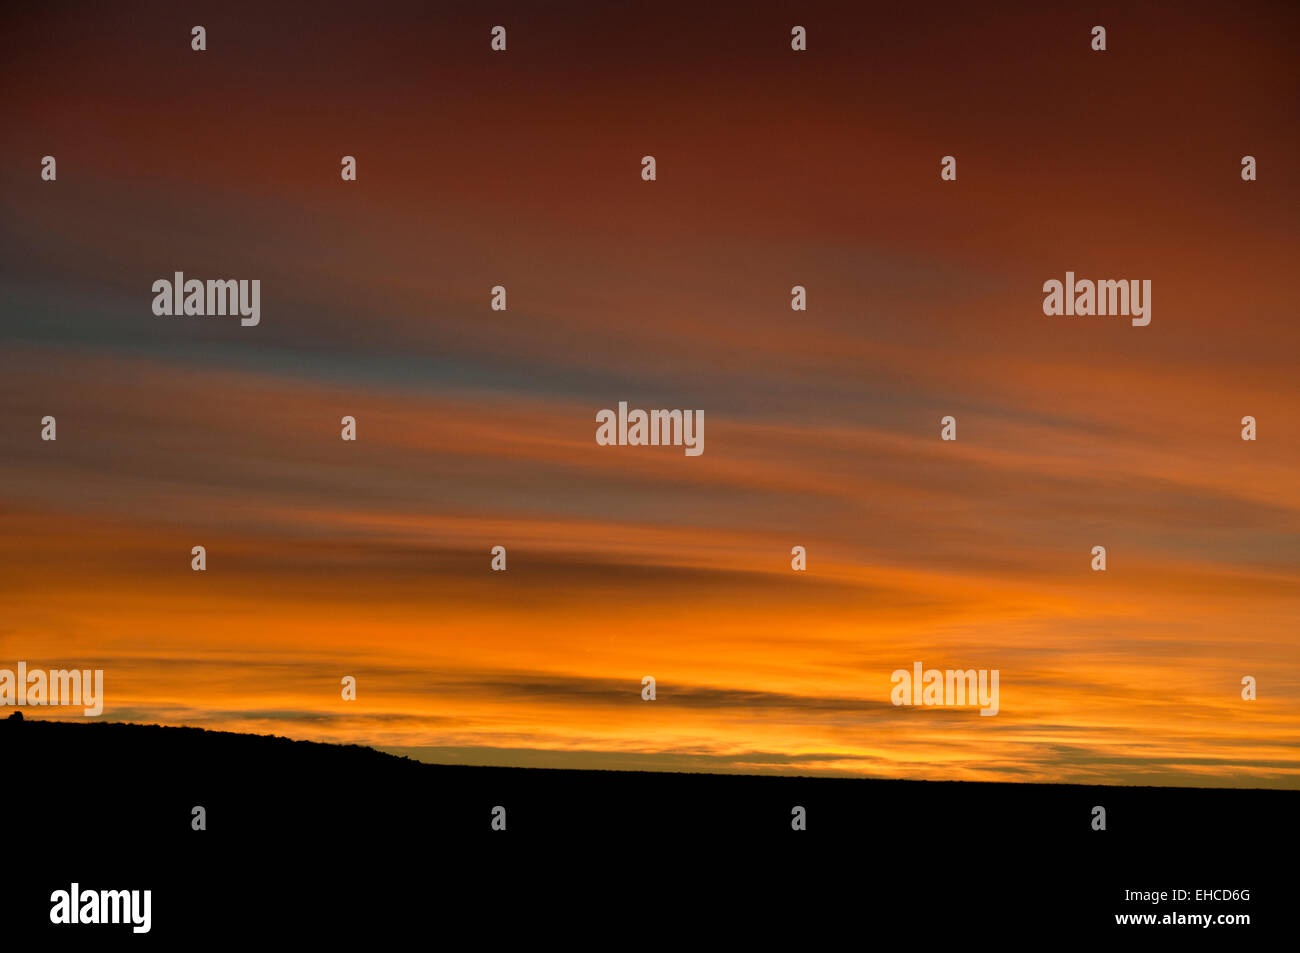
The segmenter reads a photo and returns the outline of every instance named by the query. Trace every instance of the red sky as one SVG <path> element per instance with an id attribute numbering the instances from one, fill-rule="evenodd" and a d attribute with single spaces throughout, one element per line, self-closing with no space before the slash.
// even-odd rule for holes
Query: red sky
<path id="1" fill-rule="evenodd" d="M 158 5 L 18 13 L 0 40 L 4 141 L 0 162 L 0 663 L 105 668 L 106 717 L 380 744 L 434 760 L 947 778 L 1296 787 L 1300 776 L 1296 330 L 1296 12 L 1282 4 L 1227 11 L 1200 4 L 1104 5 L 1086 17 L 1019 6 L 957 13 L 770 4 L 725 10 L 501 7 L 280 8 L 235 3 L 201 16 Z M 914 663 L 1001 671 L 1000 715 L 891 706 L 889 674 Z M 150 284 L 174 273 L 262 280 L 262 322 L 153 316 Z M 706 453 L 595 445 L 595 412 L 618 404 L 705 410 Z M 1043 316 L 1041 284 L 1065 275 L 1152 280 L 1153 321 Z M 189 50 L 190 21 L 206 23 L 208 51 Z M 789 51 L 792 24 L 808 26 L 809 51 Z M 491 546 L 508 547 L 509 571 L 489 572 Z M 488 50 L 494 24 L 508 26 L 508 53 Z M 808 573 L 790 572 L 791 546 L 808 547 Z M 357 156 L 358 181 L 339 181 L 340 156 Z M 1107 52 L 1088 49 L 1094 22 L 1108 26 Z M 957 416 L 958 441 L 939 441 L 939 418 Z M 358 418 L 358 442 L 339 440 L 341 415 Z M 208 547 L 207 573 L 189 570 L 191 546 Z M 1108 547 L 1108 572 L 1089 571 L 1092 546 Z M 792 285 L 808 288 L 808 312 L 789 310 Z M 939 158 L 957 157 L 958 180 L 940 182 Z M 509 311 L 487 307 L 495 284 L 508 287 Z M 642 155 L 657 156 L 658 181 L 640 181 Z M 58 441 L 39 440 L 43 415 L 58 417 Z M 355 703 L 338 697 L 344 674 L 359 678 Z M 1259 181 L 1240 180 L 1245 154 L 1258 157 Z M 58 181 L 39 179 L 44 154 L 58 158 Z M 1258 678 L 1258 700 L 1240 699 L 1241 676 Z M 641 676 L 658 679 L 656 702 L 640 700 Z M 1239 439 L 1245 414 L 1258 419 L 1258 441 Z"/>

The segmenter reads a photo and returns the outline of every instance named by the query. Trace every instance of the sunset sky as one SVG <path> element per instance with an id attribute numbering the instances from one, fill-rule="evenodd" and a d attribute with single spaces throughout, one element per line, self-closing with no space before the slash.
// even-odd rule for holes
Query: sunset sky
<path id="1" fill-rule="evenodd" d="M 952 779 L 1300 788 L 1300 332 L 1296 306 L 1300 188 L 1294 5 L 1099 5 L 1083 17 L 1026 4 L 956 13 L 815 3 L 696 5 L 378 4 L 63 5 L 5 13 L 0 64 L 0 664 L 105 669 L 105 718 L 366 743 L 431 761 Z M 1000 714 L 892 706 L 889 674 L 912 665 L 1000 670 Z M 152 314 L 152 282 L 173 275 L 262 280 L 261 322 Z M 704 410 L 705 452 L 596 445 L 595 412 L 629 406 Z M 1043 315 L 1043 281 L 1089 277 L 1152 280 L 1152 321 Z M 790 51 L 791 25 L 808 27 L 808 52 Z M 1107 25 L 1108 51 L 1089 50 L 1093 23 Z M 1257 156 L 1259 181 L 1241 181 L 1241 156 Z M 508 27 L 508 52 L 488 49 L 495 24 Z M 790 571 L 793 545 L 808 547 L 808 572 Z M 494 545 L 508 548 L 508 572 L 489 571 Z M 341 156 L 357 157 L 358 181 L 340 181 Z M 192 546 L 207 547 L 208 571 L 190 571 Z M 358 441 L 340 440 L 341 416 L 356 416 Z M 1108 548 L 1108 571 L 1089 570 L 1094 545 Z M 193 24 L 207 27 L 207 51 L 189 49 Z M 808 288 L 808 311 L 790 310 L 794 284 Z M 941 442 L 939 418 L 952 414 L 959 439 Z M 488 307 L 496 284 L 508 288 L 508 312 Z M 341 676 L 357 676 L 357 701 L 340 698 Z M 1241 700 L 1242 675 L 1258 678 L 1258 700 Z M 39 439 L 44 415 L 57 417 L 58 441 Z M 1258 441 L 1240 439 L 1242 416 L 1258 419 Z M 940 157 L 952 154 L 959 178 L 941 182 Z M 640 180 L 645 154 L 657 157 L 657 182 Z M 45 154 L 57 157 L 57 181 L 39 178 Z M 657 678 L 658 699 L 641 701 L 642 676 Z"/>

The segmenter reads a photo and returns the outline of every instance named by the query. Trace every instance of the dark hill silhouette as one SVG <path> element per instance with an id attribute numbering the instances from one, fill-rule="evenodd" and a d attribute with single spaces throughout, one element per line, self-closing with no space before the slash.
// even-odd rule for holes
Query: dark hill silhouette
<path id="1" fill-rule="evenodd" d="M 498 804 L 507 807 L 507 830 L 517 835 L 581 838 L 584 830 L 744 839 L 791 836 L 791 809 L 796 804 L 808 809 L 808 836 L 863 834 L 886 839 L 894 829 L 940 825 L 946 829 L 997 830 L 1000 836 L 1064 842 L 1098 842 L 1090 823 L 1093 805 L 1106 807 L 1109 840 L 1145 839 L 1178 841 L 1192 831 L 1203 833 L 1211 816 L 1240 836 L 1265 836 L 1280 814 L 1289 814 L 1300 798 L 1288 791 L 951 782 L 432 765 L 354 745 L 328 744 L 183 727 L 94 722 L 27 721 L 0 723 L 0 746 L 6 765 L 20 764 L 39 777 L 94 777 L 112 780 L 91 799 L 79 790 L 45 792 L 39 807 L 105 813 L 118 831 L 171 837 L 178 828 L 189 832 L 192 806 L 206 807 L 210 830 L 233 836 L 318 834 L 322 829 L 374 833 L 411 827 L 404 810 L 426 818 L 441 838 L 492 836 L 489 811 Z"/>
<path id="2" fill-rule="evenodd" d="M 1268 896 L 1248 858 L 1295 839 L 1296 791 L 899 781 L 429 765 L 362 747 L 154 725 L 0 720 L 0 755 L 7 770 L 4 809 L 9 848 L 33 860 L 24 902 L 47 911 L 50 885 L 132 879 L 161 891 L 160 922 L 206 918 L 210 897 L 197 887 L 237 884 L 253 899 L 293 897 L 329 920 L 331 890 L 375 896 L 381 905 L 438 881 L 443 902 L 470 906 L 511 882 L 524 892 L 592 895 L 639 878 L 640 892 L 619 902 L 671 892 L 790 896 L 817 904 L 861 903 L 860 890 L 905 911 L 920 895 L 908 885 L 931 884 L 950 907 L 962 897 L 1025 917 L 1090 915 L 1099 927 L 1107 914 L 1139 908 L 1117 902 L 1124 888 L 1255 886 L 1257 908 Z M 496 804 L 507 808 L 507 831 L 491 830 L 491 811 Z M 807 809 L 807 831 L 791 830 L 791 808 Z M 1093 806 L 1107 808 L 1107 831 L 1093 831 Z M 207 830 L 190 828 L 195 805 L 206 808 Z"/>

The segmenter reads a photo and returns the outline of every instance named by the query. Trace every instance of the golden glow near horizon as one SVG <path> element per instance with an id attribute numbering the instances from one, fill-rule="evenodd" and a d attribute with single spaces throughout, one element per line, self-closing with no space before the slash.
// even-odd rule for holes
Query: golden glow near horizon
<path id="1" fill-rule="evenodd" d="M 1240 700 L 1240 676 L 1293 666 L 1294 570 L 1213 559 L 1214 546 L 1180 552 L 1133 531 L 1130 512 L 1082 520 L 1069 501 L 1095 480 L 1160 490 L 1147 501 L 1160 525 L 1177 527 L 1179 500 L 1229 494 L 1294 512 L 1295 493 L 1276 454 L 1245 480 L 1237 465 L 1180 470 L 1169 456 L 1197 445 L 1192 435 L 1072 470 L 1085 453 L 1086 435 L 1052 441 L 1031 424 L 1019 435 L 1004 423 L 994 439 L 952 446 L 958 472 L 943 476 L 938 436 L 869 429 L 771 427 L 716 415 L 709 438 L 724 449 L 674 477 L 650 449 L 619 459 L 582 440 L 594 427 L 580 405 L 538 403 L 530 413 L 437 398 L 354 399 L 369 458 L 346 457 L 330 444 L 310 453 L 277 444 L 324 395 L 311 385 L 238 381 L 231 403 L 207 408 L 185 398 L 206 382 L 136 365 L 129 376 L 161 399 L 98 418 L 93 447 L 61 443 L 55 464 L 25 450 L 17 474 L 32 496 L 74 504 L 5 515 L 6 615 L 2 649 L 33 664 L 104 667 L 108 718 L 373 744 L 436 760 L 957 779 L 1297 787 L 1295 683 L 1266 677 L 1257 702 Z M 361 487 L 404 479 L 435 456 L 461 480 L 514 467 L 523 454 L 534 491 L 578 467 L 589 468 L 626 514 L 617 520 L 565 490 L 566 513 L 526 505 L 477 507 L 433 493 L 415 505 L 362 493 L 327 506 L 311 473 Z M 889 673 L 917 662 L 938 667 L 999 669 L 1000 712 L 893 707 Z M 151 471 L 100 474 L 81 497 L 70 492 L 97 454 L 136 428 L 153 434 Z M 188 446 L 187 469 L 215 472 L 226 482 L 196 496 L 168 484 L 166 468 Z M 264 488 L 225 455 L 240 443 L 264 473 L 285 472 L 285 486 Z M 1110 546 L 1109 572 L 1089 572 L 1089 546 L 1103 537 Z M 763 507 L 790 494 L 818 505 L 790 515 Z M 502 543 L 510 553 L 507 573 L 488 572 L 489 549 Z M 206 573 L 190 572 L 189 547 L 201 541 L 210 554 Z M 346 673 L 358 677 L 358 700 L 342 702 L 337 682 Z M 665 492 L 680 502 L 705 493 L 712 506 L 657 507 Z M 791 573 L 789 547 L 808 547 L 809 572 Z M 88 408 L 111 397 L 109 381 L 82 396 Z M 643 674 L 659 681 L 655 703 L 640 700 Z M 1233 539 L 1219 516 L 1201 531 Z M 145 497 L 150 519 L 131 517 Z M 207 448 L 190 434 L 217 434 Z"/>

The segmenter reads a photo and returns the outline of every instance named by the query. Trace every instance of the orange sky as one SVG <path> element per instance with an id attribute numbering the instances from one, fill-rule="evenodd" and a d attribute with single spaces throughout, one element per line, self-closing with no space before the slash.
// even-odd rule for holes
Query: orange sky
<path id="1" fill-rule="evenodd" d="M 810 6 L 808 57 L 788 53 L 789 11 L 760 5 L 741 16 L 695 12 L 683 31 L 670 11 L 515 11 L 508 56 L 491 58 L 483 24 L 414 7 L 364 17 L 327 12 L 290 38 L 280 14 L 235 4 L 209 23 L 210 51 L 190 54 L 185 23 L 161 5 L 129 27 L 108 11 L 23 15 L 3 42 L 7 140 L 0 169 L 0 663 L 105 668 L 105 717 L 369 743 L 441 761 L 975 779 L 1300 787 L 1300 490 L 1293 274 L 1297 257 L 1294 13 L 1281 6 L 1250 22 L 1182 4 L 1098 11 L 1112 48 L 1090 54 L 1087 23 L 1032 10 L 951 18 Z M 1001 671 L 1000 714 L 893 707 L 889 673 L 915 662 Z M 172 274 L 262 279 L 262 324 L 152 315 L 150 282 Z M 1153 280 L 1153 322 L 1043 316 L 1040 285 L 1065 274 Z M 618 404 L 705 410 L 706 451 L 596 446 L 594 412 Z M 358 182 L 338 181 L 339 155 L 358 156 Z M 1240 155 L 1259 156 L 1260 181 L 1240 182 Z M 488 288 L 507 285 L 510 311 L 489 311 Z M 58 155 L 58 182 L 39 181 L 39 157 Z M 491 546 L 507 546 L 509 572 L 489 572 Z M 791 546 L 808 547 L 809 572 L 790 572 Z M 943 154 L 958 156 L 958 181 L 939 182 Z M 658 156 L 659 181 L 638 180 L 645 153 Z M 338 439 L 342 414 L 358 418 L 357 443 Z M 938 440 L 942 415 L 958 417 L 959 440 Z M 58 442 L 38 439 L 43 415 L 58 416 Z M 789 310 L 794 283 L 808 287 L 809 311 Z M 1090 572 L 1090 549 L 1107 546 L 1109 571 Z M 189 570 L 191 546 L 208 549 L 208 572 Z M 1259 420 L 1258 442 L 1238 438 L 1244 414 Z M 355 703 L 338 697 L 344 674 L 359 678 Z M 1241 676 L 1258 677 L 1259 699 L 1240 699 Z M 655 703 L 640 700 L 643 674 L 659 681 Z"/>

